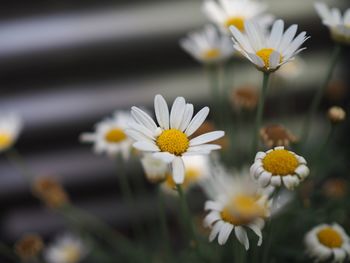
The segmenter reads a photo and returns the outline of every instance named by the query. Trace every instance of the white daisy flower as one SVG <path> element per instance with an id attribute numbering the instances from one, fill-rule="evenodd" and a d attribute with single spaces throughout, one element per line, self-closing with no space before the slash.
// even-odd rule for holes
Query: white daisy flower
<path id="1" fill-rule="evenodd" d="M 299 156 L 293 152 L 286 150 L 283 146 L 279 146 L 266 152 L 257 152 L 254 163 L 250 169 L 251 176 L 256 179 L 262 187 L 265 187 L 271 185 L 275 187 L 279 187 L 283 184 L 287 189 L 291 190 L 298 186 L 300 182 L 304 180 L 309 174 L 309 169 L 306 160 L 301 156 Z"/>
<path id="2" fill-rule="evenodd" d="M 183 190 L 187 191 L 192 187 L 199 184 L 208 178 L 210 174 L 209 161 L 210 163 L 209 156 L 199 155 L 197 156 L 184 156 L 183 159 L 185 166 L 185 177 L 182 186 Z M 162 184 L 162 189 L 168 193 L 173 194 L 176 189 L 176 184 L 171 174 L 168 174 L 167 178 Z"/>
<path id="3" fill-rule="evenodd" d="M 10 148 L 16 141 L 22 129 L 22 120 L 16 115 L 12 113 L 6 114 L 8 113 L 4 113 L 0 114 L 0 152 L 2 152 Z"/>
<path id="4" fill-rule="evenodd" d="M 215 28 L 211 25 L 206 25 L 203 30 L 198 31 L 189 33 L 187 37 L 180 40 L 180 44 L 182 48 L 200 62 L 205 63 L 215 63 L 224 61 L 229 59 L 234 53 L 232 43 L 228 37 L 224 35 L 220 35 Z"/>
<path id="5" fill-rule="evenodd" d="M 272 30 L 268 36 L 261 27 L 257 23 L 250 21 L 245 21 L 245 33 L 242 33 L 236 26 L 229 26 L 233 36 L 234 47 L 260 70 L 266 72 L 271 72 L 275 71 L 284 64 L 290 61 L 300 52 L 306 48 L 299 48 L 308 38 L 305 31 L 301 33 L 295 38 L 298 26 L 294 24 L 291 26 L 284 32 L 284 24 L 283 20 L 278 20 L 273 23 Z"/>
<path id="6" fill-rule="evenodd" d="M 177 97 L 172 106 L 170 114 L 166 100 L 160 95 L 156 95 L 154 100 L 155 114 L 159 127 L 149 115 L 137 107 L 132 107 L 131 112 L 135 122 L 130 124 L 130 128 L 127 130 L 127 134 L 136 141 L 133 145 L 137 150 L 153 153 L 154 157 L 159 158 L 172 165 L 172 172 L 173 178 L 176 184 L 183 183 L 185 176 L 185 165 L 182 156 L 193 155 L 209 154 L 212 150 L 216 150 L 222 148 L 218 145 L 208 143 L 224 136 L 224 131 L 215 131 L 203 134 L 192 139 L 190 137 L 201 125 L 205 120 L 209 112 L 209 108 L 205 107 L 198 112 L 193 118 L 193 105 L 186 102 L 183 97 Z"/>
<path id="7" fill-rule="evenodd" d="M 112 118 L 108 118 L 96 124 L 94 133 L 83 133 L 80 138 L 82 142 L 94 143 L 94 150 L 97 154 L 106 153 L 110 156 L 115 156 L 119 154 L 126 160 L 129 158 L 132 144 L 132 142 L 125 132 L 125 130 L 128 126 L 128 123 L 132 120 L 131 115 L 127 112 L 116 112 Z"/>
<path id="8" fill-rule="evenodd" d="M 339 9 L 335 8 L 330 9 L 325 3 L 317 2 L 316 1 L 315 6 L 317 12 L 321 18 L 324 25 L 325 25 L 330 29 L 332 37 L 336 42 L 340 42 L 346 44 L 350 44 L 350 7 L 345 11 L 343 17 Z"/>
<path id="9" fill-rule="evenodd" d="M 248 0 L 219 0 L 218 2 L 213 0 L 206 0 L 203 5 L 203 11 L 211 21 L 217 25 L 224 33 L 229 33 L 229 27 L 234 26 L 243 32 L 245 30 L 244 25 L 245 21 L 249 20 L 253 20 L 260 24 L 264 28 L 270 25 L 273 19 L 272 15 L 263 14 L 267 7 L 264 3 Z"/>
<path id="10" fill-rule="evenodd" d="M 270 216 L 271 199 L 269 201 L 269 193 L 260 187 L 250 178 L 248 170 L 243 174 L 234 176 L 226 174 L 213 175 L 212 183 L 202 184 L 205 192 L 216 201 L 206 201 L 205 208 L 209 213 L 204 220 L 204 225 L 211 228 L 211 232 L 209 236 L 209 241 L 213 241 L 218 236 L 218 242 L 221 246 L 226 243 L 232 231 L 234 231 L 236 237 L 247 251 L 249 248 L 249 241 L 247 231 L 249 229 L 259 237 L 258 246 L 262 245 L 262 235 L 261 231 L 264 226 L 266 218 Z"/>
<path id="11" fill-rule="evenodd" d="M 47 247 L 44 252 L 44 257 L 47 263 L 76 263 L 81 261 L 88 253 L 88 249 L 86 245 L 77 237 L 70 234 L 65 234 L 55 239 L 54 243 Z"/>
<path id="12" fill-rule="evenodd" d="M 156 183 L 163 182 L 167 177 L 170 174 L 169 167 L 168 163 L 167 163 L 162 160 L 158 158 L 153 157 L 152 154 L 145 154 L 141 159 L 142 166 L 144 170 L 147 180 L 152 183 Z"/>
<path id="13" fill-rule="evenodd" d="M 328 262 L 345 262 L 346 258 L 350 258 L 350 240 L 344 229 L 340 225 L 333 223 L 332 225 L 324 224 L 319 225 L 315 227 L 305 235 L 304 242 L 305 242 L 306 250 L 309 256 L 313 258 L 315 262 L 327 261 Z"/>

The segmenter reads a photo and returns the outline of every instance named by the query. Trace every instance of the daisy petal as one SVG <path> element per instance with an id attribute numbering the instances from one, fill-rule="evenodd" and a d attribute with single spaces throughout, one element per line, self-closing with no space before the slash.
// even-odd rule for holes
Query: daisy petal
<path id="1" fill-rule="evenodd" d="M 261 246 L 262 242 L 262 236 L 261 229 L 259 228 L 260 227 L 254 224 L 249 224 L 248 227 L 257 235 L 259 239 L 258 240 L 258 244 L 256 245 Z"/>
<path id="2" fill-rule="evenodd" d="M 186 106 L 182 121 L 181 122 L 179 129 L 180 131 L 184 131 L 186 129 L 190 122 L 192 118 L 193 114 L 194 108 L 192 104 L 186 104 Z"/>
<path id="3" fill-rule="evenodd" d="M 190 146 L 195 146 L 207 143 L 218 139 L 224 136 L 225 134 L 225 132 L 223 131 L 214 131 L 212 132 L 206 133 L 196 137 L 191 140 L 190 141 Z"/>
<path id="4" fill-rule="evenodd" d="M 221 149 L 221 146 L 220 145 L 212 144 L 202 144 L 204 145 L 193 146 L 189 147 L 187 151 L 189 152 L 204 151 L 209 151 Z"/>
<path id="5" fill-rule="evenodd" d="M 157 126 L 151 117 L 146 113 L 137 107 L 133 106 L 131 109 L 131 113 L 132 115 L 138 123 L 142 124 L 147 128 L 152 131 L 157 129 Z"/>
<path id="6" fill-rule="evenodd" d="M 153 142 L 149 141 L 138 141 L 133 144 L 133 147 L 141 151 L 142 151 L 159 152 L 160 150 Z"/>
<path id="7" fill-rule="evenodd" d="M 185 170 L 184 163 L 181 157 L 175 157 L 173 161 L 172 160 L 173 175 L 173 179 L 176 184 L 182 184 L 184 180 L 185 174 Z"/>
<path id="8" fill-rule="evenodd" d="M 157 152 L 153 154 L 153 157 L 159 159 L 160 159 L 165 162 L 167 163 L 171 163 L 174 159 L 175 157 L 176 156 L 172 154 L 167 152 Z"/>
<path id="9" fill-rule="evenodd" d="M 280 59 L 280 53 L 275 51 L 273 51 L 270 56 L 269 61 L 269 65 L 270 69 L 274 69 L 279 65 Z"/>
<path id="10" fill-rule="evenodd" d="M 248 250 L 249 248 L 249 242 L 246 231 L 245 230 L 242 226 L 236 226 L 235 229 L 235 233 L 237 238 L 242 245 L 244 245 L 245 249 Z"/>
<path id="11" fill-rule="evenodd" d="M 155 114 L 160 127 L 164 129 L 169 129 L 169 111 L 168 106 L 165 100 L 162 96 L 158 94 L 158 95 L 155 96 L 154 102 Z"/>
<path id="12" fill-rule="evenodd" d="M 174 102 L 171 109 L 170 118 L 170 127 L 174 129 L 179 129 L 185 111 L 185 107 L 186 103 L 184 98 L 182 97 L 177 97 Z"/>
<path id="13" fill-rule="evenodd" d="M 202 125 L 209 113 L 209 109 L 208 107 L 204 107 L 196 114 L 188 126 L 185 131 L 186 136 L 190 136 Z"/>
<path id="14" fill-rule="evenodd" d="M 224 224 L 221 229 L 218 236 L 218 242 L 220 245 L 224 245 L 227 241 L 227 240 L 233 229 L 234 228 L 232 224 L 228 223 L 224 223 Z"/>
<path id="15" fill-rule="evenodd" d="M 212 230 L 209 236 L 209 241 L 212 242 L 216 237 L 220 231 L 224 223 L 223 221 L 217 221 L 214 225 Z"/>

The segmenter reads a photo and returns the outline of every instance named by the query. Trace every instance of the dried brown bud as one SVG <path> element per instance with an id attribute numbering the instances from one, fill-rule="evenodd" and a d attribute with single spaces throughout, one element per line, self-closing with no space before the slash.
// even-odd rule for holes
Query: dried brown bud
<path id="1" fill-rule="evenodd" d="M 339 101 L 345 98 L 347 94 L 347 87 L 345 82 L 341 80 L 333 80 L 329 85 L 326 92 L 328 98 L 333 101 Z"/>
<path id="2" fill-rule="evenodd" d="M 332 123 L 337 123 L 341 122 L 345 119 L 346 115 L 346 112 L 341 107 L 333 106 L 328 111 L 327 115 L 329 119 Z"/>
<path id="3" fill-rule="evenodd" d="M 297 138 L 288 130 L 283 126 L 281 125 L 275 124 L 271 124 L 273 125 L 268 125 L 262 128 L 261 127 L 260 134 L 261 138 L 264 144 L 269 148 L 275 147 L 278 146 L 284 146 L 286 147 L 290 145 L 290 143 L 293 143 L 297 141 Z"/>
<path id="4" fill-rule="evenodd" d="M 256 88 L 252 86 L 246 85 L 234 89 L 232 93 L 231 99 L 233 104 L 233 107 L 238 110 L 253 110 L 256 108 L 258 101 L 259 96 Z"/>
<path id="5" fill-rule="evenodd" d="M 39 254 L 42 250 L 44 246 L 44 245 L 43 241 L 39 235 L 35 234 L 26 234 L 17 241 L 14 248 L 16 253 L 21 259 L 25 261 L 34 258 L 39 255 Z"/>
<path id="6" fill-rule="evenodd" d="M 33 185 L 33 193 L 40 199 L 48 206 L 52 208 L 58 208 L 65 204 L 69 203 L 69 199 L 67 194 L 59 182 L 57 182 L 54 178 L 50 177 L 41 177 L 36 179 Z"/>
<path id="7" fill-rule="evenodd" d="M 330 198 L 339 199 L 345 197 L 345 196 L 347 192 L 347 184 L 346 180 L 341 179 L 337 178 L 338 179 L 331 179 L 327 181 L 326 182 L 323 187 L 322 190 L 323 194 L 328 197 Z"/>

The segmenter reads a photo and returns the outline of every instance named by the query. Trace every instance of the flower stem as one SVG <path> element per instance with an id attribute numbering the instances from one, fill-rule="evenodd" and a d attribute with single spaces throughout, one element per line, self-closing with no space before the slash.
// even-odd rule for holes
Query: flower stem
<path id="1" fill-rule="evenodd" d="M 4 256 L 9 259 L 11 259 L 12 262 L 18 262 L 19 260 L 18 258 L 11 248 L 2 242 L 0 242 L 0 254 Z"/>
<path id="2" fill-rule="evenodd" d="M 166 257 L 166 261 L 169 262 L 173 261 L 172 260 L 172 253 L 170 239 L 169 234 L 169 230 L 167 225 L 166 214 L 165 206 L 162 193 L 160 187 L 160 186 L 157 187 L 158 197 L 157 195 L 158 201 L 158 210 L 162 235 L 164 243 Z"/>
<path id="3" fill-rule="evenodd" d="M 182 188 L 181 185 L 177 185 L 177 189 L 179 196 L 180 200 L 181 212 L 181 217 L 182 215 L 185 230 L 188 236 L 189 243 L 188 245 L 192 248 L 194 248 L 196 253 L 199 258 L 201 254 L 199 250 L 199 243 L 197 239 L 193 224 L 190 214 L 187 202 Z"/>
<path id="4" fill-rule="evenodd" d="M 124 160 L 120 157 L 118 160 L 118 165 L 119 171 L 118 169 L 119 175 L 120 188 L 122 196 L 122 197 L 128 208 L 130 208 L 134 207 L 134 202 L 130 185 L 127 174 L 125 165 Z M 135 222 L 134 217 L 132 217 L 131 224 L 132 230 L 134 234 L 135 238 L 139 238 L 144 235 L 142 235 L 142 227 L 138 224 Z"/>
<path id="5" fill-rule="evenodd" d="M 254 155 L 258 147 L 259 130 L 262 122 L 263 113 L 265 100 L 268 86 L 268 84 L 270 73 L 264 72 L 263 75 L 263 80 L 261 93 L 259 97 L 259 101 L 256 116 L 255 125 L 253 137 L 252 148 L 252 155 Z"/>
<path id="6" fill-rule="evenodd" d="M 212 104 L 214 108 L 214 112 L 217 117 L 219 126 L 220 126 L 220 128 L 223 123 L 222 116 L 222 107 L 220 90 L 219 75 L 220 71 L 218 66 L 216 65 L 209 65 L 208 68 L 208 73 L 209 77 L 211 94 Z"/>
<path id="7" fill-rule="evenodd" d="M 315 114 L 320 104 L 323 95 L 325 90 L 327 87 L 332 76 L 336 65 L 339 59 L 341 52 L 341 47 L 340 45 L 336 45 L 333 50 L 328 69 L 324 80 L 321 86 L 317 91 L 312 101 L 306 118 L 303 127 L 302 134 L 300 142 L 303 143 L 308 139 L 308 137 L 310 130 L 311 120 Z"/>

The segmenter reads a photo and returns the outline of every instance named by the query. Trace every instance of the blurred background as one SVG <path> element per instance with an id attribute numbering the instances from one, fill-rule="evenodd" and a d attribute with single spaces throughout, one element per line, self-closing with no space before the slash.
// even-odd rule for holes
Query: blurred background
<path id="1" fill-rule="evenodd" d="M 53 175 L 63 183 L 75 204 L 97 215 L 116 227 L 127 230 L 129 217 L 137 214 L 141 220 L 150 221 L 155 217 L 152 187 L 148 186 L 148 191 L 137 194 L 138 207 L 127 207 L 120 201 L 116 166 L 114 162 L 104 156 L 96 156 L 89 145 L 81 145 L 78 139 L 81 132 L 92 131 L 94 123 L 116 110 L 128 109 L 133 105 L 152 107 L 154 94 L 161 93 L 171 102 L 176 96 L 182 96 L 199 106 L 210 102 L 209 84 L 202 67 L 180 48 L 178 40 L 191 30 L 199 28 L 208 21 L 201 11 L 202 1 L 145 0 L 55 1 L 19 1 L 15 0 L 2 3 L 0 10 L 0 111 L 16 111 L 24 118 L 24 129 L 16 147 L 25 158 L 31 168 L 39 175 Z M 267 0 L 269 12 L 291 24 L 299 23 L 299 31 L 306 30 L 311 37 L 306 43 L 307 50 L 302 53 L 303 65 L 301 74 L 293 80 L 283 81 L 277 78 L 272 80 L 265 112 L 265 119 L 272 122 L 283 120 L 288 116 L 288 127 L 298 135 L 300 131 L 300 124 L 315 91 L 319 86 L 326 69 L 332 46 L 328 31 L 321 23 L 313 8 L 313 1 L 297 0 Z M 38 232 L 46 238 L 64 229 L 62 219 L 47 209 L 31 194 L 30 189 L 14 166 L 2 155 L 0 159 L 0 239 L 11 245 L 23 232 Z M 329 105 L 340 105 L 348 108 L 349 90 L 349 50 L 347 48 L 334 76 L 331 87 L 323 101 L 310 143 L 317 143 L 317 134 L 325 133 L 322 119 Z M 246 62 L 235 68 L 234 85 L 252 84 L 258 86 L 262 75 Z M 350 126 L 349 122 L 337 138 L 338 145 L 349 152 L 350 144 L 348 137 Z M 130 176 L 142 176 L 141 168 L 137 165 L 130 165 Z M 349 6 L 348 0 L 327 1 L 343 9 Z"/>

